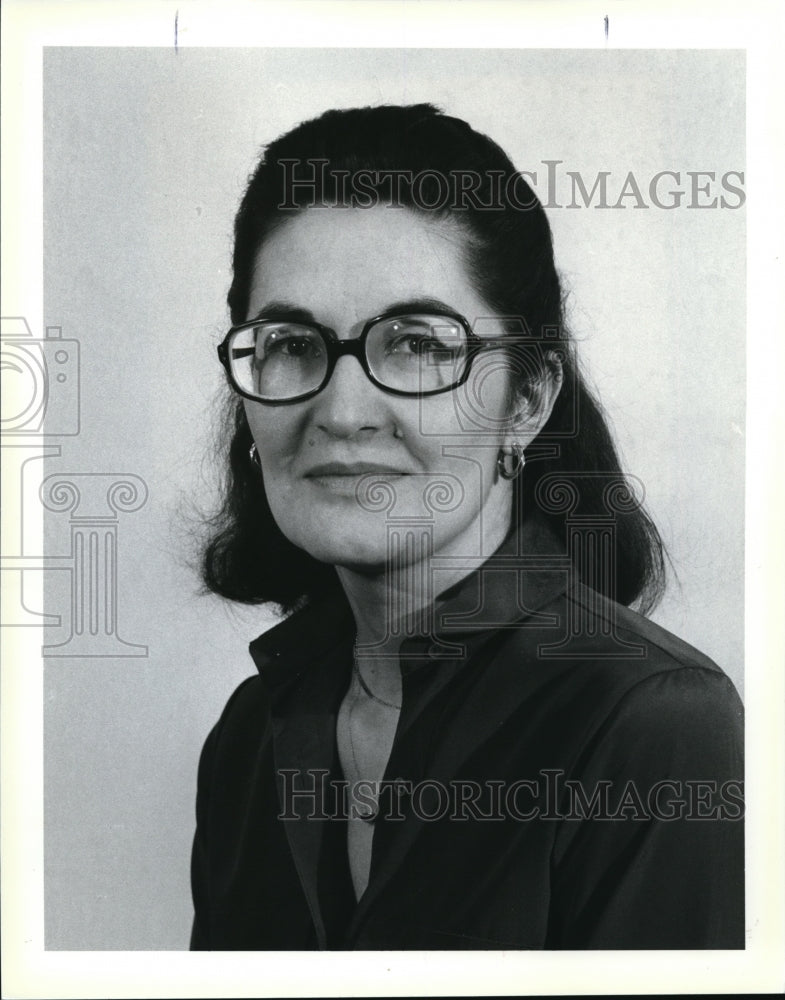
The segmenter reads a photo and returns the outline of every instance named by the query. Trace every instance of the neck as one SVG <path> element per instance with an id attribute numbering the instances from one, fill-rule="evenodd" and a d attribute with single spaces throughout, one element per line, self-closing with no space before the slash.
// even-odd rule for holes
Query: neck
<path id="1" fill-rule="evenodd" d="M 397 655 L 402 641 L 408 635 L 423 634 L 428 613 L 440 593 L 452 587 L 477 567 L 471 563 L 483 555 L 488 556 L 498 548 L 509 530 L 509 517 L 501 517 L 486 525 L 480 542 L 480 531 L 464 532 L 434 554 L 430 550 L 430 535 L 407 533 L 407 540 L 400 553 L 393 556 L 382 572 L 369 574 L 345 567 L 337 567 L 338 575 L 352 610 L 357 629 L 358 660 L 361 664 L 375 660 L 380 668 L 388 660 L 397 667 Z M 432 570 L 433 555 L 456 557 L 454 567 L 442 561 L 438 571 L 438 592 L 434 584 L 435 575 Z M 473 536 L 474 544 L 467 544 Z"/>

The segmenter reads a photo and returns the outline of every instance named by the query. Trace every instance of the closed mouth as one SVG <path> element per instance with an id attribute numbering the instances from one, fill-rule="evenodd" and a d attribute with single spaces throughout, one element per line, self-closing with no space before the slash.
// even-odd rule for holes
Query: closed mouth
<path id="1" fill-rule="evenodd" d="M 403 470 L 371 463 L 341 463 L 333 462 L 319 465 L 312 468 L 305 473 L 305 478 L 360 477 L 366 475 L 393 476 L 400 476 L 409 474 Z"/>

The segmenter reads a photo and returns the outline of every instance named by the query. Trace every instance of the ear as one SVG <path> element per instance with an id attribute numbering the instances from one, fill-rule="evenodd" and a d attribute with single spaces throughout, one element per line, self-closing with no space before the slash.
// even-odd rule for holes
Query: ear
<path id="1" fill-rule="evenodd" d="M 525 449 L 535 439 L 549 419 L 563 382 L 562 353 L 550 350 L 546 355 L 544 367 L 540 376 L 515 392 L 511 405 L 510 425 L 505 437 L 505 444 L 509 445 L 515 442 Z"/>

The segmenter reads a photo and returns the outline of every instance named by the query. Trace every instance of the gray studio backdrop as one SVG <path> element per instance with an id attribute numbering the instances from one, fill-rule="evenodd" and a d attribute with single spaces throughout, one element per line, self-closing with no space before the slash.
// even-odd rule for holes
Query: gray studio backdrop
<path id="1" fill-rule="evenodd" d="M 743 630 L 745 222 L 739 176 L 721 177 L 744 168 L 744 55 L 730 51 L 201 50 L 75 48 L 44 51 L 44 267 L 48 362 L 68 366 L 68 396 L 57 397 L 47 434 L 63 434 L 45 461 L 49 614 L 45 676 L 45 834 L 46 942 L 49 949 L 180 949 L 187 946 L 191 913 L 188 874 L 196 767 L 201 744 L 234 686 L 253 670 L 246 643 L 274 620 L 264 609 L 236 609 L 200 593 L 192 568 L 193 507 L 209 503 L 215 483 L 209 444 L 222 380 L 214 349 L 225 328 L 232 217 L 258 150 L 283 130 L 329 107 L 431 100 L 499 140 L 520 169 L 538 172 L 537 192 L 550 201 L 557 260 L 570 292 L 570 318 L 588 368 L 611 416 L 628 469 L 642 479 L 678 576 L 654 618 L 716 659 L 742 687 Z M 589 192 L 598 173 L 605 170 L 609 207 L 572 207 L 569 171 L 579 174 Z M 662 170 L 679 175 L 661 177 L 653 204 L 649 182 Z"/>

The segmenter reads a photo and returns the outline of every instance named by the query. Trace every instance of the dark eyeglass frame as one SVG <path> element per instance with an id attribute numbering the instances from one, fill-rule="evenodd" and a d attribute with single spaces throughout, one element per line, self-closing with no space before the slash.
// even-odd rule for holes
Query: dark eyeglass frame
<path id="1" fill-rule="evenodd" d="M 232 327 L 217 348 L 218 357 L 226 371 L 232 388 L 242 397 L 271 406 L 286 405 L 303 401 L 316 395 L 328 385 L 340 356 L 349 355 L 357 358 L 366 376 L 372 384 L 383 391 L 392 395 L 420 398 L 455 390 L 467 380 L 473 363 L 478 354 L 485 350 L 509 346 L 510 337 L 487 338 L 476 335 L 467 320 L 459 314 L 451 311 L 426 309 L 407 312 L 396 310 L 383 313 L 368 320 L 364 325 L 358 337 L 341 340 L 334 329 L 313 321 L 291 320 L 300 326 L 317 331 L 324 339 L 327 355 L 327 366 L 320 386 L 294 397 L 274 400 L 257 395 L 242 388 L 234 379 L 229 352 L 231 341 L 240 332 L 268 323 L 285 321 L 279 316 L 266 317 L 261 316 L 252 321 Z M 380 322 L 398 318 L 402 319 L 416 315 L 426 315 L 459 323 L 467 334 L 467 345 L 464 369 L 459 379 L 448 385 L 425 391 L 412 391 L 392 388 L 379 382 L 371 372 L 365 347 L 370 330 Z"/>

